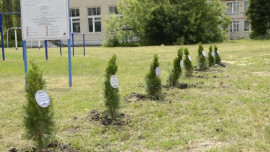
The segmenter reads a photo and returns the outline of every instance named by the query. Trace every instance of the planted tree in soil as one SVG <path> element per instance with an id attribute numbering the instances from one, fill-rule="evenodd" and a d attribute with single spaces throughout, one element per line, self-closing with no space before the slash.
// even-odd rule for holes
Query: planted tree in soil
<path id="1" fill-rule="evenodd" d="M 154 59 L 153 62 L 150 67 L 150 71 L 146 76 L 145 81 L 146 79 L 146 91 L 149 98 L 154 100 L 158 100 L 162 98 L 162 85 L 161 80 L 159 76 L 160 73 L 158 73 L 159 67 L 159 59 L 157 55 L 154 55 Z"/>
<path id="2" fill-rule="evenodd" d="M 45 146 L 53 139 L 55 131 L 55 123 L 53 119 L 54 115 L 53 104 L 52 100 L 50 98 L 50 104 L 48 107 L 44 108 L 40 107 L 37 103 L 35 99 L 35 95 L 39 90 L 43 90 L 45 87 L 46 82 L 43 78 L 43 74 L 39 69 L 37 65 L 33 63 L 31 63 L 31 69 L 30 69 L 28 74 L 27 75 L 27 84 L 25 88 L 26 92 L 27 104 L 23 106 L 24 112 L 24 124 L 26 132 L 26 137 L 29 139 L 34 140 L 35 143 L 38 149 L 42 149 Z"/>
<path id="3" fill-rule="evenodd" d="M 193 67 L 192 63 L 191 58 L 189 55 L 189 50 L 186 48 L 184 52 L 185 54 L 184 64 L 185 68 L 185 76 L 187 77 L 191 77 L 193 73 Z"/>
<path id="4" fill-rule="evenodd" d="M 215 54 L 215 63 L 217 64 L 221 64 L 221 60 L 220 53 L 217 46 L 214 46 Z"/>
<path id="5" fill-rule="evenodd" d="M 197 60 L 198 58 L 198 66 L 200 70 L 205 70 L 209 67 L 207 65 L 206 52 L 205 54 L 204 49 L 202 45 L 203 44 L 199 44 L 198 55 Z"/>
<path id="6" fill-rule="evenodd" d="M 105 87 L 104 91 L 105 101 L 105 105 L 113 121 L 116 117 L 117 116 L 117 112 L 120 106 L 120 97 L 119 93 L 118 84 L 115 86 L 112 85 L 111 80 L 112 76 L 114 77 L 117 72 L 118 68 L 117 64 L 116 63 L 116 55 L 113 55 L 109 62 L 108 61 L 108 65 L 106 69 L 105 81 L 104 83 Z"/>
<path id="7" fill-rule="evenodd" d="M 180 62 L 182 61 L 183 55 L 183 48 L 180 48 L 178 51 L 177 56 L 174 60 L 173 65 L 173 69 L 170 71 L 167 83 L 168 87 L 176 86 L 178 84 L 178 80 L 181 75 L 182 71 L 182 66 L 181 68 Z"/>
<path id="8" fill-rule="evenodd" d="M 208 56 L 208 61 L 209 67 L 210 67 L 214 66 L 215 62 L 215 57 L 214 59 L 215 55 L 215 51 L 214 53 L 212 46 L 210 46 Z"/>

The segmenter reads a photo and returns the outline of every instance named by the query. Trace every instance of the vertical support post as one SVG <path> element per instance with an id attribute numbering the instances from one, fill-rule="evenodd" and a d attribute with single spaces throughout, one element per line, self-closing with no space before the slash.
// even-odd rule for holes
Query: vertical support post
<path id="1" fill-rule="evenodd" d="M 85 34 L 83 34 L 83 41 L 84 53 L 84 57 L 85 55 Z"/>
<path id="2" fill-rule="evenodd" d="M 24 50 L 22 51 L 23 55 L 23 60 L 25 60 L 25 57 Z M 22 41 L 23 46 L 24 45 L 23 42 L 25 41 Z M 27 48 L 27 46 L 24 47 Z M 23 47 L 23 49 L 24 49 L 24 48 Z"/>
<path id="3" fill-rule="evenodd" d="M 72 33 L 72 42 L 73 52 L 73 56 L 74 58 L 74 53 L 75 55 L 74 50 L 74 33 Z"/>
<path id="4" fill-rule="evenodd" d="M 39 49 L 40 51 L 41 44 L 39 39 L 38 44 Z"/>
<path id="5" fill-rule="evenodd" d="M 47 40 L 45 40 L 45 53 L 46 59 L 48 62 L 48 51 Z"/>
<path id="6" fill-rule="evenodd" d="M 59 40 L 60 52 L 61 57 L 62 55 L 62 42 L 63 41 Z"/>
<path id="7" fill-rule="evenodd" d="M 26 41 L 23 41 L 23 51 L 24 61 L 24 65 L 25 79 L 25 85 L 27 85 L 27 77 L 28 70 L 28 66 L 27 62 L 28 64 L 27 59 L 27 54 Z"/>
<path id="8" fill-rule="evenodd" d="M 15 44 L 16 50 L 18 50 L 17 39 L 17 29 L 16 28 L 14 29 L 15 35 Z"/>
<path id="9" fill-rule="evenodd" d="M 9 40 L 8 42 L 9 36 L 9 28 L 7 31 L 7 49 L 9 46 Z"/>
<path id="10" fill-rule="evenodd" d="M 2 52 L 2 58 L 4 62 L 5 60 L 5 55 L 4 44 L 4 40 L 3 33 L 4 35 L 3 30 L 3 26 L 2 17 L 2 13 L 0 13 L 0 28 L 1 38 Z"/>
<path id="11" fill-rule="evenodd" d="M 72 65 L 71 50 L 71 43 L 70 38 L 71 28 L 70 13 L 70 0 L 68 0 L 68 6 L 69 14 L 68 12 L 69 26 L 69 30 L 70 34 L 69 32 L 68 47 L 68 59 L 69 73 L 69 85 L 71 88 L 72 84 Z"/>

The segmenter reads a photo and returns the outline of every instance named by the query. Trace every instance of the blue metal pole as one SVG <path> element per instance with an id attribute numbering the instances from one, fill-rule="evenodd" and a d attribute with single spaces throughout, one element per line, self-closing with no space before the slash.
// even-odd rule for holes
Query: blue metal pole
<path id="1" fill-rule="evenodd" d="M 59 40 L 60 52 L 61 57 L 62 55 L 62 42 L 63 41 Z"/>
<path id="2" fill-rule="evenodd" d="M 48 51 L 47 40 L 45 40 L 45 53 L 46 59 L 48 62 Z"/>
<path id="3" fill-rule="evenodd" d="M 73 58 L 74 56 L 74 33 L 72 33 L 72 40 L 73 52 Z"/>
<path id="4" fill-rule="evenodd" d="M 24 61 L 25 57 L 24 51 L 22 51 L 23 55 L 23 59 Z M 22 45 L 25 45 L 23 43 L 22 41 Z"/>
<path id="5" fill-rule="evenodd" d="M 84 57 L 85 55 L 85 34 L 83 34 L 83 41 L 84 53 Z"/>
<path id="6" fill-rule="evenodd" d="M 3 30 L 3 26 L 2 17 L 2 13 L 0 13 L 0 26 L 1 38 L 2 52 L 2 58 L 4 62 L 5 60 L 5 54 L 4 43 L 4 39 L 3 34 L 4 36 Z"/>
<path id="7" fill-rule="evenodd" d="M 24 63 L 25 77 L 25 85 L 27 85 L 27 75 L 28 71 L 27 58 L 27 54 L 26 41 L 23 41 L 23 49 L 24 59 Z"/>
<path id="8" fill-rule="evenodd" d="M 68 15 L 69 25 L 69 30 L 70 34 L 69 32 L 68 47 L 68 59 L 69 73 L 69 85 L 71 88 L 72 84 L 72 65 L 71 50 L 71 43 L 70 38 L 71 28 L 70 13 L 70 0 L 68 0 L 68 7 L 69 11 Z"/>

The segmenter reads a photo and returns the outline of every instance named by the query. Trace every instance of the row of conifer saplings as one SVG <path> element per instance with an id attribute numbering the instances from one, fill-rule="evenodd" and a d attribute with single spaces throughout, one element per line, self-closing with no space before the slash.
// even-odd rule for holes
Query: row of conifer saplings
<path id="1" fill-rule="evenodd" d="M 31 68 L 27 75 L 27 84 L 25 88 L 26 92 L 27 104 L 23 106 L 24 110 L 24 124 L 26 132 L 26 137 L 31 140 L 33 140 L 37 148 L 41 149 L 45 146 L 50 142 L 55 139 L 56 130 L 54 118 L 53 102 L 50 96 L 50 105 L 45 108 L 38 105 L 34 95 L 40 90 L 45 89 L 46 83 L 43 77 L 43 73 L 35 63 L 31 63 Z M 118 111 L 120 107 L 120 96 L 118 86 L 118 80 L 116 76 L 117 71 L 118 67 L 116 63 L 116 55 L 113 55 L 108 64 L 106 71 L 105 79 L 104 84 L 104 91 L 105 105 L 107 109 L 106 112 L 110 115 L 112 120 L 116 119 L 118 116 Z M 177 53 L 177 57 L 173 60 L 173 67 L 169 75 L 167 82 L 167 86 L 172 87 L 178 85 L 178 80 L 182 73 L 184 67 L 185 69 L 185 77 L 191 77 L 193 72 L 193 67 L 192 62 L 188 49 L 180 48 Z M 150 72 L 146 76 L 146 90 L 148 98 L 154 100 L 158 100 L 162 98 L 162 85 L 160 77 L 160 70 L 159 57 L 156 55 L 154 55 L 154 59 L 150 67 Z M 220 64 L 221 62 L 220 54 L 217 47 L 215 45 L 214 52 L 212 46 L 210 46 L 207 61 L 207 56 L 201 44 L 200 43 L 198 51 L 198 66 L 200 70 L 206 70 L 215 64 Z M 183 59 L 183 54 L 185 55 Z"/>

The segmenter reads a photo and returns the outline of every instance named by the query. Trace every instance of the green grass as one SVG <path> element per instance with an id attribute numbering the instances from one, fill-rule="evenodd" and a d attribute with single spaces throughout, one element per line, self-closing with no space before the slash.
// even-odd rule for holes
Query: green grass
<path id="1" fill-rule="evenodd" d="M 165 84 L 174 59 L 176 57 L 179 46 L 166 46 L 123 48 L 113 48 L 91 47 L 87 48 L 87 56 L 84 58 L 82 48 L 76 48 L 75 55 L 72 59 L 73 69 L 73 88 L 68 87 L 68 68 L 67 49 L 63 49 L 63 57 L 59 56 L 59 49 L 49 49 L 49 61 L 45 61 L 45 55 L 44 50 L 28 49 L 28 60 L 37 62 L 41 67 L 47 80 L 47 91 L 55 100 L 55 119 L 57 123 L 57 140 L 64 143 L 70 143 L 84 151 L 212 151 L 270 151 L 270 97 L 270 41 L 254 41 L 244 40 L 242 41 L 229 41 L 217 45 L 222 54 L 222 60 L 230 64 L 227 68 L 216 67 L 207 72 L 194 73 L 194 78 L 187 78 L 181 77 L 180 82 L 197 83 L 202 87 L 191 88 L 186 90 L 174 89 L 169 90 L 163 89 L 165 96 L 164 100 L 160 102 L 147 100 L 131 103 L 124 102 L 123 98 L 133 92 L 140 93 L 145 93 L 144 78 L 150 67 L 154 54 L 159 54 L 162 73 L 161 77 L 163 84 Z M 25 139 L 22 121 L 22 107 L 26 102 L 24 87 L 24 70 L 22 56 L 22 50 L 7 49 L 5 62 L 0 61 L 0 151 L 8 151 L 11 147 L 26 148 L 33 146 L 32 142 Z M 121 106 L 121 112 L 125 113 L 130 117 L 131 121 L 127 126 L 121 127 L 110 126 L 106 127 L 96 122 L 82 120 L 90 110 L 104 111 L 103 94 L 103 85 L 105 70 L 108 61 L 113 53 L 117 54 L 119 70 L 117 74 L 120 82 Z M 196 65 L 197 45 L 188 45 L 189 50 L 195 66 Z M 210 78 L 206 79 L 195 78 L 199 75 Z M 203 45 L 208 52 L 209 45 Z M 75 115 L 78 119 L 74 120 Z"/>

